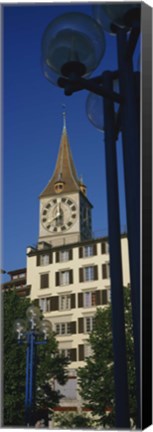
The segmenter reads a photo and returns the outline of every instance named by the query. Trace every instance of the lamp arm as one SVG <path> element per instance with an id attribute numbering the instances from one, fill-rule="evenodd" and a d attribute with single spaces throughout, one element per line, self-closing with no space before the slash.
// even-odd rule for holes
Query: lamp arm
<path id="1" fill-rule="evenodd" d="M 88 90 L 100 96 L 106 97 L 114 101 L 114 102 L 121 103 L 123 102 L 123 99 L 120 94 L 116 92 L 112 92 L 105 90 L 102 84 L 103 80 L 102 76 L 100 76 L 90 79 L 80 78 L 80 77 L 76 79 L 70 77 L 68 78 L 60 77 L 58 80 L 58 85 L 64 89 L 67 96 L 72 95 L 74 92 L 82 90 Z"/>
<path id="2" fill-rule="evenodd" d="M 100 96 L 102 96 L 114 101 L 115 102 L 119 103 L 119 104 L 123 102 L 123 99 L 119 93 L 112 91 L 106 90 L 103 86 L 103 85 L 97 85 L 97 84 L 94 78 L 91 80 L 87 80 L 83 78 L 81 78 L 82 84 L 84 83 L 84 89 L 88 90 Z M 101 83 L 103 84 L 103 82 Z"/>

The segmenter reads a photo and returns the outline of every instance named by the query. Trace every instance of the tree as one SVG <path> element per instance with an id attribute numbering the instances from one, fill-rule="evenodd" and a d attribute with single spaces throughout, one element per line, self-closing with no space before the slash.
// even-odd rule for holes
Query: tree
<path id="1" fill-rule="evenodd" d="M 97 309 L 95 317 L 95 324 L 94 329 L 90 335 L 89 340 L 92 350 L 92 355 L 86 359 L 85 367 L 79 369 L 78 374 L 80 390 L 80 394 L 85 402 L 85 406 L 91 410 L 93 416 L 97 416 L 97 423 L 104 427 L 108 426 L 113 429 L 115 422 L 115 397 L 114 374 L 113 368 L 114 368 L 113 354 L 112 335 L 111 306 L 104 309 Z M 135 425 L 136 419 L 136 392 L 135 377 L 134 354 L 134 344 L 133 339 L 131 306 L 130 293 L 130 289 L 124 288 L 125 320 L 126 344 L 128 375 L 129 395 L 130 417 Z"/>
<path id="2" fill-rule="evenodd" d="M 85 414 L 83 413 L 73 413 L 69 412 L 63 413 L 60 412 L 60 416 L 59 414 L 55 414 L 54 417 L 54 425 L 56 428 L 69 429 L 82 429 L 87 428 L 85 429 L 93 428 L 93 423 L 91 418 Z"/>
<path id="3" fill-rule="evenodd" d="M 21 298 L 17 295 L 15 290 L 11 291 L 3 292 L 3 316 L 4 320 L 3 331 L 4 340 L 3 349 L 3 367 L 4 371 L 3 394 L 4 417 L 3 424 L 6 426 L 24 426 L 24 410 L 25 388 L 26 355 L 26 344 L 18 345 L 16 338 L 13 332 L 13 323 L 18 318 L 26 319 L 26 309 L 31 304 L 29 299 Z M 36 407 L 35 414 L 37 419 L 37 411 L 45 407 L 51 410 L 58 404 L 61 396 L 59 392 L 54 391 L 53 386 L 53 382 L 54 378 L 62 385 L 67 381 L 67 372 L 66 367 L 68 364 L 68 359 L 59 355 L 57 342 L 53 333 L 49 339 L 47 345 L 37 345 L 37 362 L 36 385 Z"/>

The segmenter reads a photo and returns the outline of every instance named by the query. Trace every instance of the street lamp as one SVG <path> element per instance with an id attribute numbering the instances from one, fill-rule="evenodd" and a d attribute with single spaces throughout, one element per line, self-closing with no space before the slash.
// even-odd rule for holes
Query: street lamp
<path id="1" fill-rule="evenodd" d="M 140 309 L 140 197 L 140 150 L 139 127 L 139 107 L 137 101 L 137 94 L 133 69 L 132 59 L 140 32 L 140 2 L 135 3 L 126 3 L 122 5 L 110 3 L 93 6 L 93 18 L 87 17 L 83 14 L 66 14 L 56 19 L 47 27 L 42 40 L 42 58 L 45 77 L 55 84 L 63 88 L 66 95 L 70 95 L 77 91 L 85 89 L 101 97 L 101 105 L 103 103 L 106 162 L 107 186 L 108 220 L 110 255 L 111 287 L 112 295 L 113 336 L 115 380 L 116 419 L 116 427 L 123 428 L 129 428 L 128 394 L 125 337 L 123 292 L 120 235 L 119 207 L 115 142 L 120 129 L 122 133 L 126 203 L 129 251 L 131 289 L 135 354 L 137 393 L 137 427 L 140 427 Z M 105 45 L 103 28 L 117 38 L 118 70 L 111 72 L 104 72 L 101 76 L 85 79 L 96 68 L 103 56 Z M 59 62 L 59 46 L 62 47 L 63 56 Z M 119 93 L 114 87 L 115 80 L 119 81 Z M 114 103 L 118 103 L 118 111 L 114 113 Z M 69 34 L 71 43 L 68 49 L 67 34 Z M 82 47 L 88 47 L 86 52 Z"/>
<path id="2" fill-rule="evenodd" d="M 33 425 L 32 412 L 35 406 L 36 367 L 36 346 L 42 344 L 46 344 L 52 329 L 51 323 L 47 320 L 40 320 L 40 309 L 32 304 L 28 308 L 26 312 L 27 320 L 17 319 L 14 324 L 14 330 L 17 336 L 17 340 L 19 344 L 26 343 L 26 372 L 25 395 L 25 425 L 28 426 Z"/>
<path id="3" fill-rule="evenodd" d="M 126 344 L 125 331 L 124 308 L 123 285 L 122 264 L 121 251 L 120 228 L 119 199 L 117 169 L 116 140 L 116 135 L 115 131 L 116 127 L 116 115 L 113 101 L 108 98 L 101 97 L 90 92 L 87 99 L 87 113 L 88 117 L 94 126 L 98 127 L 104 133 L 105 141 L 105 153 L 106 175 L 107 196 L 108 218 L 109 243 L 110 263 L 111 289 L 112 315 L 113 348 L 114 354 L 114 367 L 115 389 L 116 426 L 130 428 L 129 419 L 128 381 L 127 376 Z M 113 73 L 108 71 L 102 74 L 104 88 L 109 91 L 113 92 Z M 98 105 L 100 113 L 93 110 L 93 106 Z M 100 119 L 100 115 L 101 113 L 101 122 Z"/>

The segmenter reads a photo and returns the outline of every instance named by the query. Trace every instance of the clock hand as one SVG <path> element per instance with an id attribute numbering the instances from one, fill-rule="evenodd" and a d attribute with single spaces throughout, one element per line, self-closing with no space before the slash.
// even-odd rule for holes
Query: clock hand
<path id="1" fill-rule="evenodd" d="M 57 217 L 58 216 L 54 216 L 51 220 L 48 220 L 49 223 L 52 223 Z"/>
<path id="2" fill-rule="evenodd" d="M 58 204 L 57 209 L 56 217 L 59 217 L 61 215 L 61 211 L 60 204 Z"/>
<path id="3" fill-rule="evenodd" d="M 56 208 L 56 213 L 54 217 L 52 219 L 48 220 L 48 223 L 51 223 L 59 217 L 61 216 L 61 212 L 60 205 L 59 203 Z"/>

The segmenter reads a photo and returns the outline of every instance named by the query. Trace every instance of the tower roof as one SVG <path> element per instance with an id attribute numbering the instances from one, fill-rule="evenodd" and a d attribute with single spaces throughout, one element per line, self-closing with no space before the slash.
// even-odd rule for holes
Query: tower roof
<path id="1" fill-rule="evenodd" d="M 80 184 L 76 171 L 71 152 L 67 133 L 66 122 L 66 115 L 64 111 L 63 116 L 63 128 L 61 138 L 58 155 L 56 164 L 54 172 L 52 177 L 49 181 L 47 185 L 41 194 L 40 197 L 45 197 L 50 196 L 55 194 L 55 186 L 58 182 L 59 183 L 63 184 L 63 188 L 62 192 L 67 193 L 78 191 L 80 190 Z"/>

